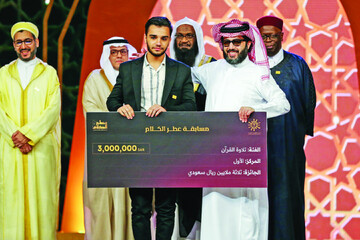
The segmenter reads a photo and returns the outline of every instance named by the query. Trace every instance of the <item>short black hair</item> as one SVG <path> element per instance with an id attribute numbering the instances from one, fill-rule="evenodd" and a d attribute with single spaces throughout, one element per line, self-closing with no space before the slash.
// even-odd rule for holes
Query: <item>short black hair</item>
<path id="1" fill-rule="evenodd" d="M 152 25 L 158 26 L 160 27 L 164 26 L 169 28 L 170 32 L 170 36 L 171 34 L 173 29 L 171 23 L 168 18 L 164 17 L 156 16 L 157 17 L 153 17 L 148 20 L 145 25 L 145 34 L 147 35 L 149 27 Z"/>

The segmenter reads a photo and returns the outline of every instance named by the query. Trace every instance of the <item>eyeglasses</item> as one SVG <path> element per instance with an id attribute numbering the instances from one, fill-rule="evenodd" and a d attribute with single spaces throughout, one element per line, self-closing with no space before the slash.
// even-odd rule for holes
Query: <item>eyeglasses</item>
<path id="1" fill-rule="evenodd" d="M 269 35 L 265 34 L 261 35 L 263 40 L 265 41 L 266 40 L 269 38 L 271 40 L 277 40 L 280 36 L 281 33 L 276 33 L 278 34 L 267 34 Z"/>
<path id="2" fill-rule="evenodd" d="M 29 38 L 28 38 L 24 40 L 18 40 L 14 41 L 14 42 L 16 46 L 16 47 L 20 47 L 22 44 L 23 43 L 28 46 L 32 44 L 34 40 Z"/>
<path id="3" fill-rule="evenodd" d="M 126 56 L 128 54 L 128 50 L 126 49 L 123 49 L 119 50 L 111 50 L 110 52 L 111 56 L 118 56 L 118 53 L 121 53 L 122 56 Z"/>
<path id="4" fill-rule="evenodd" d="M 236 39 L 232 40 L 223 40 L 223 46 L 225 47 L 229 47 L 231 43 L 236 47 L 240 46 L 242 42 L 246 42 L 246 40 L 242 39 Z"/>
<path id="5" fill-rule="evenodd" d="M 190 40 L 194 38 L 195 38 L 195 34 L 185 34 L 187 35 L 180 34 L 176 34 L 175 37 L 179 40 L 184 38 L 184 36 L 186 40 Z"/>

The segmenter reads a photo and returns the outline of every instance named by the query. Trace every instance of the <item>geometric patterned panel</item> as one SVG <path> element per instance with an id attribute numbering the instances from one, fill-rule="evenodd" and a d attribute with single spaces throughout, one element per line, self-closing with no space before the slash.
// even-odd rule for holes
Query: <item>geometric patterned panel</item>
<path id="1" fill-rule="evenodd" d="M 206 52 L 218 59 L 222 58 L 222 53 L 212 38 L 211 29 L 214 24 L 236 18 L 255 24 L 256 19 L 264 15 L 274 15 L 284 19 L 284 49 L 299 55 L 305 59 L 313 73 L 317 95 L 317 101 L 315 113 L 315 130 L 314 137 L 307 137 L 305 145 L 307 160 L 306 180 L 305 185 L 307 239 L 360 239 L 360 163 L 360 130 L 359 87 L 353 38 L 349 23 L 344 9 L 339 0 L 159 0 L 153 10 L 152 16 L 167 16 L 173 24 L 186 16 L 200 23 L 203 28 Z"/>

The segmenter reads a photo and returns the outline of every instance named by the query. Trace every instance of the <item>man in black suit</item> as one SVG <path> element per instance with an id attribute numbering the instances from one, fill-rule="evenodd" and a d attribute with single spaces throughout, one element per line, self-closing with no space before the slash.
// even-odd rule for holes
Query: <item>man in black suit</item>
<path id="1" fill-rule="evenodd" d="M 161 112 L 172 111 L 195 111 L 196 107 L 190 68 L 189 67 L 166 56 L 165 52 L 169 44 L 172 28 L 170 21 L 164 17 L 154 17 L 149 19 L 145 26 L 145 40 L 147 45 L 148 51 L 144 56 L 133 61 L 122 63 L 116 83 L 107 101 L 107 106 L 110 111 L 116 111 L 128 119 L 135 117 L 135 111 L 143 111 L 149 117 L 157 117 Z M 132 202 L 132 224 L 134 236 L 136 240 L 151 240 L 150 221 L 152 206 L 153 188 L 130 188 L 130 195 Z M 156 230 L 156 240 L 170 240 L 173 231 L 175 210 L 175 200 L 176 196 L 175 189 L 155 188 L 155 209 L 157 213 Z"/>

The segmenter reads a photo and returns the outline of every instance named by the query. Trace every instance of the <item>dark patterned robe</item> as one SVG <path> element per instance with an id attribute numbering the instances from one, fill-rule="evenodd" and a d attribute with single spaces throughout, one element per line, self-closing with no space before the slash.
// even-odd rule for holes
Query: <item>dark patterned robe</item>
<path id="1" fill-rule="evenodd" d="M 304 198 L 305 164 L 306 160 L 303 148 L 305 135 L 313 135 L 314 115 L 314 110 L 316 102 L 316 94 L 312 75 L 310 70 L 303 58 L 294 54 L 284 51 L 284 59 L 277 65 L 271 69 L 271 73 L 280 88 L 284 91 L 291 106 L 290 112 L 275 118 L 268 119 L 268 185 L 269 207 L 269 239 L 283 240 L 301 239 L 305 239 Z"/>

